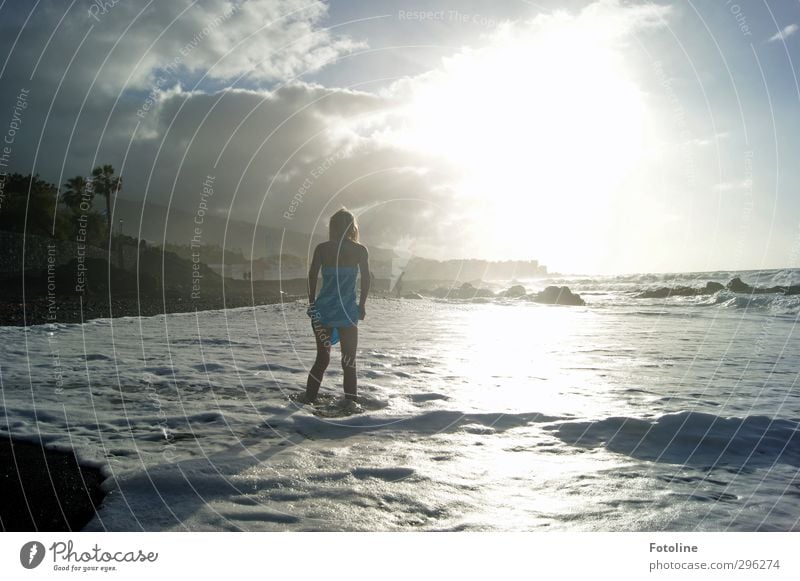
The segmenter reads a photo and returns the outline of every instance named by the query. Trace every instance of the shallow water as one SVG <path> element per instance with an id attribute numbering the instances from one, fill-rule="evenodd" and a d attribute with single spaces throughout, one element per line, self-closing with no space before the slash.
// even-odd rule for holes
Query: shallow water
<path id="1" fill-rule="evenodd" d="M 724 291 L 708 297 L 647 300 L 632 298 L 637 290 L 665 285 L 725 282 L 737 273 L 704 273 L 693 275 L 648 275 L 523 281 L 530 292 L 552 283 L 567 284 L 586 298 L 587 307 L 542 306 L 526 300 L 372 300 L 360 329 L 359 378 L 364 413 L 340 418 L 319 418 L 311 407 L 294 405 L 289 396 L 302 392 L 314 351 L 310 325 L 301 304 L 89 322 L 85 324 L 0 329 L 1 430 L 58 447 L 74 447 L 82 458 L 105 467 L 109 496 L 88 530 L 800 530 L 800 387 L 800 349 L 794 336 L 800 303 L 795 297 L 733 295 Z M 751 284 L 796 284 L 797 270 L 739 274 Z M 341 375 L 334 358 L 322 388 L 325 395 L 340 397 Z"/>

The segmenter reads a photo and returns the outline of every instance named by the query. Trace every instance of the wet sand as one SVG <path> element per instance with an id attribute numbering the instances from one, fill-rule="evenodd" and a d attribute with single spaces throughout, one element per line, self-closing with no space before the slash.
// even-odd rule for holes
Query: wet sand
<path id="1" fill-rule="evenodd" d="M 6 434 L 0 440 L 0 530 L 21 532 L 28 531 L 60 532 L 81 530 L 95 515 L 95 511 L 105 497 L 100 485 L 104 478 L 98 468 L 80 466 L 72 453 L 50 450 L 36 444 L 10 439 Z"/>

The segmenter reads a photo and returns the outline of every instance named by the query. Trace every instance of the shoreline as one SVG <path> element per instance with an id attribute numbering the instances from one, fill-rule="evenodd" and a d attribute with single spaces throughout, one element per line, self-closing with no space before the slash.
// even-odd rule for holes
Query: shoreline
<path id="1" fill-rule="evenodd" d="M 0 326 L 28 326 L 61 323 L 66 324 L 78 324 L 101 318 L 146 317 L 158 315 L 197 312 L 296 302 L 304 297 L 297 295 L 290 295 L 262 298 L 254 302 L 251 297 L 234 296 L 223 299 L 191 300 L 183 300 L 179 298 L 167 298 L 163 300 L 159 298 L 111 298 L 110 305 L 107 296 L 101 300 L 84 300 L 82 304 L 78 296 L 59 300 L 54 318 L 47 298 L 39 297 L 25 302 L 17 301 L 0 301 Z"/>
<path id="2" fill-rule="evenodd" d="M 100 468 L 85 465 L 79 462 L 73 452 L 56 451 L 29 441 L 14 439 L 9 433 L 0 437 L 0 496 L 4 500 L 0 505 L 0 530 L 7 532 L 69 532 L 82 530 L 95 516 L 106 495 L 102 488 L 102 483 L 105 479 Z"/>
<path id="3" fill-rule="evenodd" d="M 146 317 L 160 315 L 198 312 L 291 303 L 308 299 L 305 294 L 287 294 L 262 297 L 253 302 L 253 296 L 231 293 L 223 302 L 222 297 L 204 300 L 173 298 L 166 299 L 147 297 L 140 299 L 130 297 L 122 298 L 112 298 L 110 314 L 108 296 L 100 300 L 84 299 L 82 306 L 79 297 L 70 297 L 58 301 L 55 318 L 51 318 L 51 308 L 47 298 L 41 297 L 26 301 L 24 305 L 20 300 L 0 300 L 0 327 L 5 326 L 25 327 L 50 324 L 81 324 L 99 318 Z M 370 292 L 370 298 L 387 298 L 393 295 L 382 291 Z"/>

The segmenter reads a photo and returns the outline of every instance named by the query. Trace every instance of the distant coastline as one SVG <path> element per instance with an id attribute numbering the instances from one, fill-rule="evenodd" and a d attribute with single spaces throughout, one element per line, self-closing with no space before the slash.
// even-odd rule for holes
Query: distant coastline
<path id="1" fill-rule="evenodd" d="M 0 259 L 0 281 L 3 291 L 0 301 L 0 326 L 37 325 L 51 323 L 78 323 L 98 318 L 154 315 L 241 307 L 295 300 L 306 294 L 306 277 L 271 281 L 257 281 L 223 278 L 206 265 L 145 244 L 124 244 L 119 252 L 86 245 L 79 256 L 75 242 L 1 231 L 0 238 L 4 251 Z"/>
<path id="2" fill-rule="evenodd" d="M 26 326 L 53 323 L 81 323 L 92 319 L 167 314 L 243 307 L 294 301 L 305 297 L 307 292 L 306 266 L 303 258 L 289 254 L 248 261 L 239 253 L 210 246 L 197 253 L 188 247 L 168 243 L 165 249 L 127 236 L 114 236 L 109 248 L 77 243 L 73 240 L 14 232 L 0 231 L 0 243 L 4 249 L 0 259 L 0 282 L 4 291 L 0 300 L 0 326 Z M 530 278 L 544 275 L 547 270 L 536 261 L 433 260 L 417 257 L 400 262 L 392 251 L 375 248 L 372 294 L 391 293 L 402 273 L 405 291 L 446 286 L 460 287 L 466 281 L 480 286 L 481 279 Z"/>

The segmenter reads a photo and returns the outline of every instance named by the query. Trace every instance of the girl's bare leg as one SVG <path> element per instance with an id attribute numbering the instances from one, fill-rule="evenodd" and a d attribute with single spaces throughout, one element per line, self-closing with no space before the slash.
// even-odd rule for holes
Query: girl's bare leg
<path id="1" fill-rule="evenodd" d="M 306 391 L 306 400 L 312 402 L 316 399 L 324 373 L 328 366 L 330 361 L 331 336 L 331 329 L 317 324 L 312 321 L 312 327 L 316 342 L 316 359 L 308 375 Z"/>
<path id="2" fill-rule="evenodd" d="M 356 356 L 358 341 L 358 326 L 356 326 L 338 328 L 341 344 L 343 377 L 344 375 L 343 384 L 346 399 L 356 401 L 357 393 Z"/>

